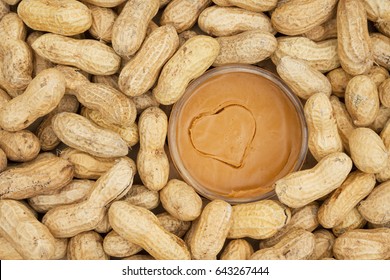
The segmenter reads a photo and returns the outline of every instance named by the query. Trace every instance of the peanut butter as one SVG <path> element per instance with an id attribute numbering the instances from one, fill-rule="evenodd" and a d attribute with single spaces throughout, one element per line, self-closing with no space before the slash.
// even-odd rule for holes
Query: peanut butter
<path id="1" fill-rule="evenodd" d="M 259 196 L 272 190 L 273 184 L 276 180 L 284 176 L 296 167 L 302 146 L 302 135 L 301 122 L 295 107 L 282 90 L 274 82 L 253 73 L 241 72 L 231 72 L 216 75 L 208 79 L 197 87 L 186 101 L 177 117 L 176 134 L 177 149 L 184 167 L 193 178 L 211 193 L 230 198 L 243 198 Z"/>

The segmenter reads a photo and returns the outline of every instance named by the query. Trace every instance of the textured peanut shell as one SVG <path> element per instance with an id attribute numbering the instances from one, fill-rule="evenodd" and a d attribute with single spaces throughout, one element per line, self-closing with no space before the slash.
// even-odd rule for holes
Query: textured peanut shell
<path id="1" fill-rule="evenodd" d="M 146 33 L 146 37 L 145 38 L 149 36 L 153 31 L 159 27 L 159 25 L 152 20 L 151 20 L 148 25 Z"/>
<path id="2" fill-rule="evenodd" d="M 112 33 L 112 44 L 116 53 L 123 57 L 129 57 L 137 51 L 141 45 L 146 35 L 148 24 L 157 13 L 159 8 L 159 0 L 152 0 L 148 1 L 140 0 L 134 0 L 127 2 L 114 23 Z"/>
<path id="3" fill-rule="evenodd" d="M 60 141 L 55 133 L 54 133 L 51 122 L 52 122 L 52 119 L 56 113 L 65 112 L 71 112 L 76 113 L 79 107 L 79 103 L 75 96 L 65 94 L 56 108 L 47 115 L 46 115 L 42 121 L 39 125 L 35 133 L 39 139 L 40 144 L 43 151 L 48 151 L 52 150 L 59 145 L 61 141 Z"/>
<path id="4" fill-rule="evenodd" d="M 68 260 L 108 260 L 109 256 L 104 252 L 103 247 L 103 238 L 97 233 L 93 231 L 86 232 L 82 232 L 71 238 L 70 238 L 68 246 L 67 257 Z"/>
<path id="5" fill-rule="evenodd" d="M 390 68 L 390 63 L 389 59 L 390 53 L 390 38 L 386 36 L 379 33 L 370 33 L 370 38 L 372 46 L 372 50 L 375 63 L 380 65 L 388 69 Z"/>
<path id="6" fill-rule="evenodd" d="M 189 39 L 195 36 L 199 35 L 196 31 L 192 30 L 187 30 L 185 31 L 184 31 L 178 34 L 179 36 L 179 46 L 181 46 Z"/>
<path id="7" fill-rule="evenodd" d="M 122 92 L 129 96 L 138 96 L 148 91 L 154 84 L 157 81 L 159 73 L 164 65 L 177 49 L 179 45 L 179 41 L 178 36 L 174 27 L 169 25 L 159 27 L 150 34 L 145 40 L 143 44 L 133 59 L 130 60 L 124 67 L 120 73 L 118 83 Z"/>
<path id="8" fill-rule="evenodd" d="M 292 173 L 279 180 L 274 184 L 276 193 L 280 201 L 290 207 L 295 208 L 302 207 L 328 194 L 340 186 L 352 169 L 352 161 L 345 153 L 334 153 L 325 157 L 312 168 L 310 169 L 298 171 Z"/>
<path id="9" fill-rule="evenodd" d="M 331 85 L 327 78 L 319 71 L 310 66 L 308 63 L 302 60 L 293 58 L 288 56 L 283 56 L 280 60 L 276 70 L 280 76 L 287 84 L 293 91 L 296 95 L 303 99 L 307 99 L 311 96 L 316 93 L 321 93 L 329 97 L 332 91 Z"/>
<path id="10" fill-rule="evenodd" d="M 85 77 L 76 68 L 64 66 L 57 66 L 56 69 L 60 70 L 65 76 L 67 92 L 76 96 L 80 103 L 89 109 L 98 111 L 104 119 L 105 123 L 112 123 L 112 124 L 125 127 L 133 124 L 136 118 L 136 108 L 134 102 L 118 90 L 106 84 L 98 83 L 92 83 Z"/>
<path id="11" fill-rule="evenodd" d="M 168 61 L 163 68 L 159 77 L 157 85 L 153 90 L 153 93 L 157 101 L 162 104 L 167 105 L 175 103 L 183 94 L 190 81 L 200 76 L 212 65 L 219 53 L 220 49 L 218 41 L 210 36 L 199 35 L 187 40 Z"/>
<path id="12" fill-rule="evenodd" d="M 34 217 L 28 209 L 20 202 L 13 200 L 5 200 L 3 198 L 0 202 L 0 235 L 8 241 L 24 259 L 37 260 L 46 260 L 50 259 L 54 256 L 55 246 L 55 239 L 48 229 Z"/>
<path id="13" fill-rule="evenodd" d="M 0 107 L 1 107 L 5 104 L 12 99 L 8 94 L 7 92 L 0 88 Z"/>
<path id="14" fill-rule="evenodd" d="M 15 249 L 11 243 L 4 238 L 5 237 L 0 236 L 0 260 L 23 260 L 23 258 Z"/>
<path id="15" fill-rule="evenodd" d="M 377 224 L 384 224 L 390 222 L 390 182 L 385 182 L 374 188 L 374 189 L 365 200 L 361 201 L 358 207 L 359 211 L 364 218 L 366 220 L 372 223 Z"/>
<path id="16" fill-rule="evenodd" d="M 0 174 L 0 197 L 3 198 L 18 199 L 18 200 L 32 197 L 59 189 L 68 184 L 72 179 L 74 170 L 72 164 L 68 161 L 57 157 L 49 153 L 45 154 L 42 154 L 34 160 L 24 164 L 10 168 Z"/>
<path id="17" fill-rule="evenodd" d="M 106 129 L 101 128 L 94 124 L 86 118 L 74 113 L 63 112 L 53 116 L 52 123 L 53 129 L 58 138 L 67 145 L 74 148 L 91 154 L 95 156 L 107 158 L 125 156 L 128 152 L 128 148 L 126 142 L 116 133 Z"/>
<path id="18" fill-rule="evenodd" d="M 117 17 L 117 15 L 112 9 L 95 6 L 90 6 L 89 8 L 91 12 L 92 16 L 92 24 L 89 31 L 92 36 L 98 40 L 106 42 L 111 42 L 113 25 Z"/>
<path id="19" fill-rule="evenodd" d="M 36 218 L 38 219 L 39 218 L 39 214 L 24 200 L 18 200 L 18 202 L 21 202 L 26 208 L 26 210 L 28 210 L 30 214 L 31 214 Z"/>
<path id="20" fill-rule="evenodd" d="M 84 2 L 101 7 L 104 7 L 109 8 L 118 6 L 127 0 L 85 0 L 82 2 Z"/>
<path id="21" fill-rule="evenodd" d="M 365 10 L 366 10 L 368 19 L 374 22 L 379 22 L 390 21 L 390 4 L 388 1 L 378 0 L 363 0 L 362 3 L 364 4 Z"/>
<path id="22" fill-rule="evenodd" d="M 305 33 L 304 32 L 304 36 L 312 40 L 317 42 L 329 39 L 337 38 L 337 22 L 336 18 L 333 18 L 329 20 L 320 25 L 314 27 Z"/>
<path id="23" fill-rule="evenodd" d="M 97 179 L 111 168 L 115 163 L 115 158 L 102 158 L 96 157 L 84 152 L 71 148 L 67 148 L 59 152 L 61 158 L 67 159 L 69 161 L 74 165 L 75 170 L 74 175 L 76 178 L 87 179 Z"/>
<path id="24" fill-rule="evenodd" d="M 127 190 L 132 183 L 134 174 L 133 166 L 126 160 L 120 158 L 115 165 L 98 179 L 93 187 L 93 189 L 87 199 L 81 202 L 68 205 L 59 206 L 48 211 L 41 221 L 49 228 L 53 235 L 59 238 L 65 238 L 74 236 L 82 232 L 92 230 L 95 228 L 104 217 L 106 213 L 106 206 Z"/>
<path id="25" fill-rule="evenodd" d="M 22 130 L 14 132 L 10 132 L 2 130 L 0 130 L 0 147 L 6 154 L 8 159 L 13 161 L 20 162 L 24 162 L 32 160 L 37 157 L 41 147 L 39 140 L 33 133 L 27 130 Z"/>
<path id="26" fill-rule="evenodd" d="M 104 217 L 94 229 L 96 232 L 105 234 L 112 230 L 112 228 L 109 220 L 108 219 L 108 214 L 106 210 L 104 216 Z M 128 184 L 127 188 L 123 189 L 121 193 L 113 200 L 118 200 L 122 199 L 132 188 L 132 184 Z M 123 157 L 122 159 L 128 162 L 133 172 L 132 174 L 134 175 L 137 169 L 134 161 L 131 159 L 127 157 Z M 110 203 L 104 207 L 107 209 L 110 207 Z"/>
<path id="27" fill-rule="evenodd" d="M 165 25 L 170 24 L 174 26 L 178 33 L 182 32 L 189 29 L 194 26 L 200 14 L 206 7 L 210 5 L 211 0 L 201 0 L 197 1 L 185 0 L 172 0 L 167 6 L 164 10 L 161 17 L 160 22 L 161 26 Z"/>
<path id="28" fill-rule="evenodd" d="M 82 115 L 92 121 L 99 126 L 110 130 L 115 132 L 119 134 L 123 140 L 127 143 L 128 147 L 132 147 L 139 142 L 138 126 L 135 122 L 129 125 L 124 125 L 120 126 L 108 122 L 104 116 L 99 112 L 84 107 L 81 112 L 81 116 Z"/>
<path id="29" fill-rule="evenodd" d="M 296 209 L 292 214 L 290 221 L 286 223 L 286 225 L 279 230 L 271 237 L 264 240 L 261 240 L 259 245 L 260 249 L 274 246 L 278 243 L 293 229 L 298 228 L 304 229 L 310 232 L 317 228 L 319 224 L 317 216 L 319 206 L 317 202 L 313 202 L 301 208 Z"/>
<path id="30" fill-rule="evenodd" d="M 184 240 L 189 250 L 191 251 L 191 245 L 195 230 L 199 221 L 199 219 L 195 219 L 197 220 L 192 221 L 190 226 L 188 230 L 184 236 L 183 240 Z"/>
<path id="31" fill-rule="evenodd" d="M 235 63 L 254 64 L 267 58 L 276 50 L 277 44 L 276 38 L 269 32 L 258 30 L 251 30 L 235 35 L 216 38 L 220 46 L 220 51 L 213 64 L 213 66 L 219 66 L 231 63 Z"/>
<path id="32" fill-rule="evenodd" d="M 349 138 L 349 145 L 350 149 L 351 157 L 356 167 L 360 170 L 366 173 L 378 173 L 385 169 L 387 165 L 388 156 L 388 152 L 385 147 L 383 142 L 379 136 L 372 130 L 368 128 L 356 128 L 351 134 Z"/>
<path id="33" fill-rule="evenodd" d="M 309 259 L 318 260 L 326 258 L 332 258 L 333 256 L 333 247 L 335 240 L 335 236 L 329 231 L 324 229 L 320 229 L 313 232 L 315 239 L 315 247 L 313 253 Z"/>
<path id="34" fill-rule="evenodd" d="M 275 8 L 277 4 L 278 0 L 263 0 L 259 1 L 253 0 L 213 0 L 214 3 L 219 6 L 235 6 L 240 7 L 247 10 L 257 12 L 269 11 Z"/>
<path id="35" fill-rule="evenodd" d="M 348 83 L 352 77 L 352 75 L 348 74 L 344 69 L 340 67 L 333 70 L 328 73 L 327 73 L 326 77 L 327 77 L 331 85 L 332 89 L 332 93 L 339 97 L 344 97 L 344 94 Z"/>
<path id="36" fill-rule="evenodd" d="M 94 231 L 99 232 L 97 233 L 105 234 L 111 231 L 112 229 L 112 228 L 109 222 L 108 217 L 107 211 L 103 218 L 94 229 Z"/>
<path id="37" fill-rule="evenodd" d="M 65 1 L 55 0 L 45 1 L 47 0 L 22 0 L 17 9 L 18 14 L 23 20 L 26 25 L 35 30 L 56 33 L 61 35 L 70 36 L 82 33 L 87 30 L 88 30 L 92 23 L 92 18 L 90 10 L 83 4 L 78 1 L 70 0 Z"/>
<path id="38" fill-rule="evenodd" d="M 201 214 L 202 208 L 202 201 L 200 197 L 191 186 L 180 180 L 174 179 L 169 181 L 165 187 L 161 189 L 159 193 L 161 202 L 164 209 L 173 216 L 183 221 L 190 221 L 194 220 Z"/>
<path id="39" fill-rule="evenodd" d="M 232 224 L 227 235 L 229 239 L 248 237 L 256 239 L 263 239 L 271 237 L 287 224 L 289 223 L 291 216 L 291 211 L 286 207 L 278 202 L 270 200 L 264 200 L 256 202 L 240 204 L 233 206 L 232 220 Z"/>
<path id="40" fill-rule="evenodd" d="M 9 5 L 3 1 L 0 1 L 0 20 L 7 14 L 9 13 L 10 9 Z"/>
<path id="41" fill-rule="evenodd" d="M 386 108 L 389 113 L 386 117 L 386 123 L 380 133 L 380 136 L 384 144 L 387 151 L 389 152 L 390 146 L 390 123 L 388 120 L 390 116 L 390 108 Z M 384 182 L 390 179 L 390 157 L 388 157 L 386 167 L 380 172 L 376 174 L 376 178 L 378 182 Z"/>
<path id="42" fill-rule="evenodd" d="M 339 134 L 345 150 L 349 153 L 349 137 L 352 132 L 356 127 L 353 123 L 352 119 L 347 110 L 345 104 L 340 101 L 338 97 L 334 96 L 330 96 L 330 101 L 333 111 L 334 118 L 336 119 L 337 126 Z"/>
<path id="43" fill-rule="evenodd" d="M 323 202 L 318 212 L 318 219 L 321 225 L 325 228 L 332 228 L 338 224 L 341 223 L 345 216 L 363 199 L 372 191 L 376 183 L 375 176 L 372 174 L 361 173 L 359 170 L 351 173 L 340 187 L 336 189 L 328 199 Z"/>
<path id="44" fill-rule="evenodd" d="M 55 65 L 52 62 L 44 58 L 39 55 L 34 51 L 33 52 L 33 66 L 32 77 L 34 77 L 40 73 L 42 71 L 49 68 L 51 68 Z M 30 33 L 26 41 L 29 45 L 31 48 L 31 46 L 38 38 L 44 34 L 43 32 L 35 31 L 31 33 Z"/>
<path id="45" fill-rule="evenodd" d="M 339 136 L 337 125 L 332 106 L 328 97 L 322 93 L 316 93 L 310 97 L 305 104 L 304 109 L 304 115 L 305 115 L 308 128 L 308 146 L 311 153 L 317 161 L 319 161 L 326 156 L 333 153 L 343 151 L 343 147 L 340 135 Z"/>
<path id="46" fill-rule="evenodd" d="M 381 228 L 390 228 L 390 222 L 383 224 L 379 224 L 367 223 L 367 227 L 368 229 Z"/>
<path id="47" fill-rule="evenodd" d="M 116 73 L 120 65 L 120 57 L 116 54 L 112 48 L 102 43 L 95 40 L 85 39 L 75 39 L 55 34 L 48 33 L 41 36 L 32 44 L 32 48 L 37 54 L 54 63 L 59 64 L 74 66 L 91 74 L 98 75 L 110 75 Z"/>
<path id="48" fill-rule="evenodd" d="M 27 31 L 25 26 L 23 22 L 16 13 L 10 12 L 1 19 L 0 24 L 0 37 L 5 38 L 10 37 L 8 38 L 16 39 L 25 40 Z"/>
<path id="49" fill-rule="evenodd" d="M 133 184 L 134 176 L 137 171 L 137 169 L 134 161 L 127 157 L 122 157 L 122 158 L 115 160 L 114 166 L 110 169 L 98 179 L 98 183 L 103 185 L 101 192 L 94 190 L 91 194 L 88 199 L 95 202 L 95 205 L 99 205 L 100 202 L 101 205 L 108 206 L 111 201 L 122 199 L 130 189 Z M 116 179 L 115 176 L 120 176 Z M 107 187 L 107 185 L 108 185 L 113 187 Z M 103 186 L 106 184 L 106 187 Z M 123 178 L 119 177 L 122 176 Z"/>
<path id="50" fill-rule="evenodd" d="M 110 224 L 109 223 L 107 212 L 106 212 L 103 218 L 93 230 L 101 234 L 106 234 L 112 230 L 112 228 Z"/>
<path id="51" fill-rule="evenodd" d="M 232 224 L 232 206 L 226 202 L 221 200 L 214 200 L 209 203 L 206 206 L 203 210 L 195 227 L 190 242 L 190 248 L 193 259 L 202 260 L 215 260 L 222 248 L 228 235 L 229 230 Z"/>
<path id="52" fill-rule="evenodd" d="M 131 189 L 128 192 L 128 193 L 121 199 L 137 206 L 147 208 L 145 209 L 151 210 L 157 207 L 160 203 L 159 192 L 150 190 L 144 186 L 142 185 L 133 185 Z"/>
<path id="53" fill-rule="evenodd" d="M 367 18 L 363 3 L 361 1 L 349 0 L 340 0 L 338 4 L 337 13 L 337 23 L 338 45 L 338 54 L 341 65 L 346 72 L 352 75 L 359 75 L 368 72 L 373 63 L 372 48 L 367 25 Z"/>
<path id="54" fill-rule="evenodd" d="M 55 260 L 62 260 L 66 259 L 67 250 L 68 244 L 68 239 L 64 238 L 58 239 L 60 238 L 55 238 L 55 250 L 53 258 Z"/>
<path id="55" fill-rule="evenodd" d="M 381 131 L 380 134 L 380 136 L 383 142 L 386 147 L 386 148 L 390 147 L 390 123 L 387 119 L 387 121 L 385 125 Z"/>
<path id="56" fill-rule="evenodd" d="M 104 240 L 103 244 L 105 252 L 109 255 L 115 257 L 123 257 L 130 256 L 136 254 L 142 250 L 142 247 L 131 242 L 122 237 L 117 233 L 113 230 L 108 233 Z M 162 227 L 169 232 L 179 237 L 183 236 L 190 226 L 191 222 L 184 222 L 177 219 L 165 212 L 157 215 L 157 217 Z"/>
<path id="57" fill-rule="evenodd" d="M 273 27 L 279 32 L 288 35 L 297 35 L 302 34 L 323 23 L 331 17 L 337 4 L 338 0 L 291 0 L 275 9 L 272 14 L 271 20 Z"/>
<path id="58" fill-rule="evenodd" d="M 15 93 L 15 91 L 10 94 L 9 93 L 9 89 L 6 85 L 2 84 L 1 83 L 0 90 L 0 108 L 15 96 L 12 95 L 12 93 Z M 2 78 L 1 68 L 1 56 L 0 58 L 0 81 L 3 77 Z"/>
<path id="59" fill-rule="evenodd" d="M 4 88 L 8 95 L 12 97 L 13 98 L 18 96 L 22 94 L 23 92 L 23 90 L 20 90 L 14 89 L 8 86 L 8 85 L 5 81 L 2 85 L 3 89 Z M 1 79 L 1 70 L 0 71 L 0 81 Z M 0 63 L 1 64 L 1 60 Z M 1 69 L 1 65 L 0 66 Z"/>
<path id="60" fill-rule="evenodd" d="M 4 88 L 7 87 L 11 90 L 24 90 L 28 86 L 32 79 L 31 75 L 33 70 L 32 59 L 32 52 L 29 47 L 27 43 L 22 40 L 17 39 L 7 38 L 7 40 L 2 40 L 0 43 L 0 51 L 2 54 L 2 60 L 0 63 L 1 70 L 0 71 L 0 80 L 2 83 Z"/>
<path id="61" fill-rule="evenodd" d="M 390 108 L 388 108 L 384 106 L 380 106 L 378 113 L 378 114 L 375 120 L 369 127 L 375 131 L 375 132 L 379 133 L 384 129 L 387 122 L 390 117 Z"/>
<path id="62" fill-rule="evenodd" d="M 303 229 L 292 229 L 282 240 L 272 247 L 258 250 L 249 258 L 252 260 L 302 260 L 309 259 L 314 251 L 315 247 L 315 239 L 314 234 Z"/>
<path id="63" fill-rule="evenodd" d="M 390 258 L 390 229 L 384 228 L 380 229 L 359 229 L 350 231 L 338 237 L 335 242 L 333 247 L 334 255 L 337 259 L 352 260 L 356 259 L 361 260 L 384 260 Z"/>
<path id="64" fill-rule="evenodd" d="M 348 83 L 345 93 L 345 102 L 347 109 L 351 116 L 353 120 L 355 125 L 360 126 L 367 126 L 373 123 L 378 113 L 380 103 L 378 91 L 376 86 L 372 79 L 365 75 L 360 75 L 352 78 Z"/>
<path id="65" fill-rule="evenodd" d="M 337 39 L 331 39 L 319 42 L 315 42 L 307 38 L 303 37 L 289 37 L 283 36 L 278 38 L 278 46 L 271 58 L 275 65 L 279 65 L 280 59 L 284 56 L 291 56 L 292 58 L 301 59 L 307 62 L 311 66 L 315 69 L 321 72 L 327 72 L 339 67 L 340 63 L 337 51 Z"/>
<path id="66" fill-rule="evenodd" d="M 373 80 L 377 87 L 379 87 L 381 83 L 390 77 L 390 75 L 387 69 L 381 66 L 373 66 L 367 74 L 367 76 L 368 76 Z"/>
<path id="67" fill-rule="evenodd" d="M 54 109 L 59 103 L 65 92 L 65 80 L 62 74 L 57 70 L 52 68 L 43 71 L 37 76 L 34 79 L 29 85 L 23 94 L 14 98 L 1 108 L 0 115 L 0 126 L 4 129 L 10 131 L 17 131 L 27 127 L 40 117 L 45 115 Z M 26 104 L 28 104 L 28 109 L 27 111 Z"/>
<path id="68" fill-rule="evenodd" d="M 140 246 L 134 243 L 129 241 L 118 234 L 116 231 L 112 230 L 105 236 L 103 242 L 103 246 L 104 252 L 110 256 L 115 257 L 125 257 L 134 255 L 138 253 L 143 250 Z"/>
<path id="69" fill-rule="evenodd" d="M 133 97 L 133 99 L 132 99 L 135 104 L 137 112 L 137 114 L 141 114 L 144 110 L 152 106 L 157 107 L 159 106 L 159 104 L 151 91 L 149 91 L 139 96 Z"/>
<path id="70" fill-rule="evenodd" d="M 55 250 L 54 255 L 52 259 L 55 260 L 62 260 L 66 259 L 67 250 L 68 244 L 68 239 L 66 238 L 55 238 Z"/>
<path id="71" fill-rule="evenodd" d="M 275 32 L 270 20 L 264 13 L 258 13 L 242 9 L 241 8 L 212 6 L 212 7 L 207 8 L 199 15 L 198 24 L 201 30 L 210 35 L 215 36 L 230 36 L 238 34 L 245 31 L 254 30 L 262 30 L 274 34 Z"/>
<path id="72" fill-rule="evenodd" d="M 1 52 L 0 53 L 0 89 L 1 89 L 6 92 L 7 95 L 11 97 L 15 97 L 21 94 L 22 94 L 23 91 L 21 90 L 11 88 L 10 84 L 6 81 L 2 72 L 3 70 L 3 64 Z M 25 85 L 24 86 L 25 88 Z"/>
<path id="73" fill-rule="evenodd" d="M 29 205 L 36 211 L 42 213 L 49 211 L 49 210 L 58 206 L 76 203 L 85 200 L 88 196 L 94 185 L 94 181 L 86 180 L 72 180 L 69 184 L 58 190 L 50 193 L 39 195 L 32 197 L 28 200 Z"/>
<path id="74" fill-rule="evenodd" d="M 224 249 L 222 253 L 221 252 L 220 260 L 245 260 L 249 259 L 252 254 L 253 254 L 254 250 L 252 246 L 249 242 L 244 239 L 235 239 L 230 241 Z"/>
<path id="75" fill-rule="evenodd" d="M 114 88 L 118 90 L 121 90 L 119 89 L 118 80 L 118 76 L 115 74 L 111 75 L 94 75 L 92 78 L 92 82 L 95 83 L 102 83 Z"/>
<path id="76" fill-rule="evenodd" d="M 386 107 L 390 107 L 390 78 L 388 78 L 380 85 L 378 89 L 379 95 L 380 100 L 382 105 L 383 105 Z"/>
<path id="77" fill-rule="evenodd" d="M 139 175 L 143 183 L 148 189 L 156 191 L 160 190 L 165 186 L 168 181 L 169 171 L 169 164 L 167 156 L 164 150 L 164 145 L 167 133 L 168 121 L 167 117 L 163 111 L 156 107 L 149 107 L 148 109 L 144 110 L 140 117 L 138 122 L 140 139 L 140 149 L 137 155 L 137 167 Z"/>
<path id="78" fill-rule="evenodd" d="M 381 32 L 383 35 L 390 36 L 390 20 L 388 21 L 379 22 L 375 23 L 375 27 L 379 30 L 377 31 Z"/>
<path id="79" fill-rule="evenodd" d="M 53 115 L 62 112 L 77 112 L 79 107 L 79 103 L 76 97 L 68 94 L 65 94 L 57 106 L 53 111 L 51 111 L 49 115 Z"/>
<path id="80" fill-rule="evenodd" d="M 344 233 L 351 230 L 355 229 L 359 229 L 364 227 L 366 225 L 367 221 L 365 220 L 357 209 L 357 207 L 356 207 L 348 213 L 339 224 L 335 225 L 332 229 L 332 233 L 333 232 L 335 236 L 339 236 Z"/>
<path id="81" fill-rule="evenodd" d="M 167 212 L 163 212 L 161 213 L 156 215 L 163 228 L 169 232 L 179 237 L 183 237 L 190 227 L 192 223 L 188 221 L 183 221 L 179 219 L 176 218 Z"/>
<path id="82" fill-rule="evenodd" d="M 7 167 L 7 157 L 3 150 L 0 147 L 0 172 L 4 171 Z"/>
<path id="83" fill-rule="evenodd" d="M 156 259 L 166 259 L 170 260 L 177 259 L 190 259 L 190 254 L 183 240 L 163 229 L 156 216 L 151 212 L 144 208 L 135 206 L 123 201 L 116 201 L 111 206 L 109 210 L 109 221 L 115 231 L 124 238 L 140 246 L 144 249 Z"/>

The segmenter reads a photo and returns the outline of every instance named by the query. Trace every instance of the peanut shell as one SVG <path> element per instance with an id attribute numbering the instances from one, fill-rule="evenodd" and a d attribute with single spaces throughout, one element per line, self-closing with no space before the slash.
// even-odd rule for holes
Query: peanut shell
<path id="1" fill-rule="evenodd" d="M 274 34 L 275 32 L 270 20 L 264 13 L 258 13 L 234 7 L 226 7 L 212 6 L 207 8 L 199 15 L 198 24 L 201 30 L 210 35 L 217 36 L 229 36 L 238 34 L 245 31 L 254 30 L 262 30 Z"/>
<path id="2" fill-rule="evenodd" d="M 306 205 L 325 195 L 330 193 L 341 185 L 348 175 L 352 168 L 352 161 L 345 153 L 334 153 L 325 157 L 311 169 L 303 170 L 294 172 L 275 182 L 275 191 L 280 201 L 290 207 L 295 208 L 301 207 Z"/>
<path id="3" fill-rule="evenodd" d="M 92 23 L 92 19 L 91 12 L 85 5 L 78 1 L 70 0 L 65 1 L 55 0 L 46 1 L 44 0 L 22 0 L 17 8 L 18 15 L 23 19 L 24 23 L 32 29 L 39 31 L 43 31 L 55 33 L 66 36 L 70 36 L 82 33 L 87 30 L 88 30 Z"/>
<path id="4" fill-rule="evenodd" d="M 366 13 L 362 1 L 348 0 L 340 0 L 338 4 L 337 13 L 338 54 L 341 65 L 346 72 L 352 75 L 360 75 L 368 72 L 373 63 L 372 47 L 368 31 Z"/>

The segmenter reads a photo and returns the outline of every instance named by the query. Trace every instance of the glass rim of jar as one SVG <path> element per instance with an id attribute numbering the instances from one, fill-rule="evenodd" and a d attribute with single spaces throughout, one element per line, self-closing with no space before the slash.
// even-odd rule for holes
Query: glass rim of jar
<path id="1" fill-rule="evenodd" d="M 284 176 L 301 169 L 305 161 L 308 150 L 308 130 L 303 107 L 301 102 L 297 95 L 287 86 L 283 80 L 273 73 L 257 66 L 244 64 L 230 64 L 228 65 L 220 66 L 207 70 L 204 74 L 190 82 L 183 95 L 173 106 L 170 114 L 168 126 L 168 143 L 171 160 L 175 168 L 183 180 L 189 185 L 193 187 L 198 194 L 210 200 L 220 199 L 232 204 L 247 203 L 272 198 L 276 196 L 274 189 L 269 192 L 260 195 L 247 197 L 228 197 L 211 191 L 197 181 L 184 166 L 178 150 L 176 129 L 179 116 L 183 107 L 196 88 L 204 82 L 215 76 L 227 73 L 236 72 L 243 72 L 256 74 L 265 78 L 276 84 L 287 97 L 294 107 L 299 119 L 301 126 L 302 139 L 300 152 L 299 152 L 296 164 L 291 172 Z"/>

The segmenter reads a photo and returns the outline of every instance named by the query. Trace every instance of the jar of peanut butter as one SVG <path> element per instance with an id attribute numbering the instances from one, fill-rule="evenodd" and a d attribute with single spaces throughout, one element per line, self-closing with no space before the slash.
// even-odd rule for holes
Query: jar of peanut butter
<path id="1" fill-rule="evenodd" d="M 258 67 L 247 65 L 229 65 L 212 69 L 191 83 L 183 96 L 173 107 L 170 118 L 168 136 L 169 146 L 173 162 L 177 170 L 184 180 L 202 195 L 210 199 L 222 199 L 231 203 L 238 203 L 254 201 L 274 196 L 273 183 L 293 171 L 299 170 L 304 162 L 307 150 L 307 129 L 301 102 L 284 83 L 275 75 Z"/>

